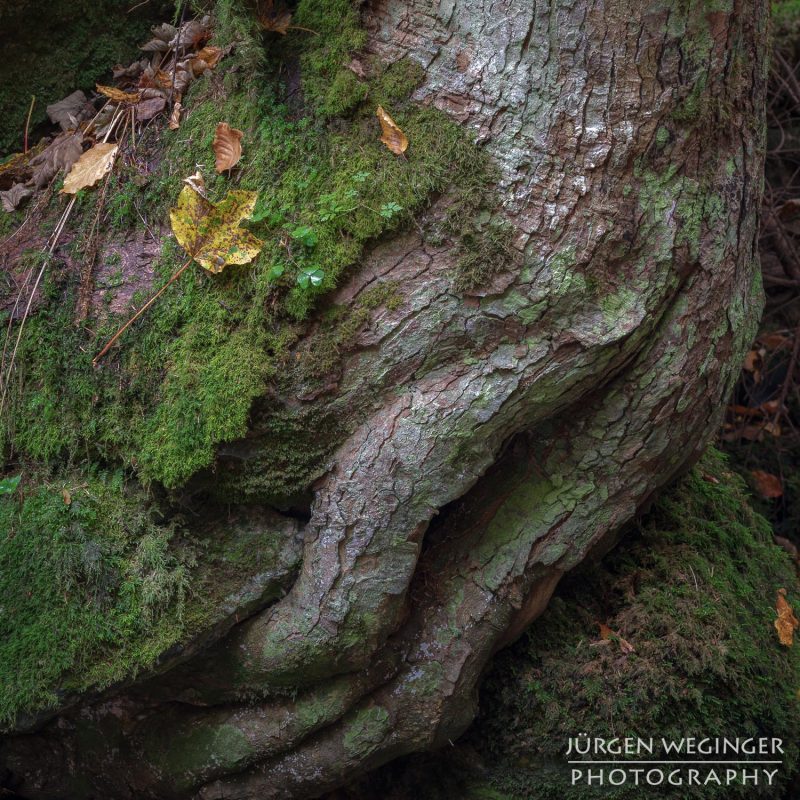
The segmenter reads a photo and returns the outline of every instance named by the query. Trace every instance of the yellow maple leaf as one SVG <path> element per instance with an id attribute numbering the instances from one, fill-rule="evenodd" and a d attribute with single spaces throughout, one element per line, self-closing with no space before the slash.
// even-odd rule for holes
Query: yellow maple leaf
<path id="1" fill-rule="evenodd" d="M 249 263 L 257 256 L 263 246 L 263 242 L 245 229 L 238 226 L 242 221 L 252 216 L 258 196 L 256 192 L 241 190 L 233 190 L 218 204 L 213 204 L 187 184 L 180 193 L 176 207 L 170 211 L 171 226 L 177 240 L 186 251 L 189 256 L 210 272 L 219 273 L 228 265 Z"/>
<path id="2" fill-rule="evenodd" d="M 76 194 L 79 190 L 93 186 L 108 173 L 112 168 L 118 145 L 110 143 L 98 143 L 82 154 L 74 164 L 65 178 L 62 193 L 69 194 Z"/>
<path id="3" fill-rule="evenodd" d="M 786 594 L 786 590 L 782 588 L 778 590 L 778 594 L 776 604 L 776 611 L 778 615 L 774 623 L 781 644 L 788 647 L 793 645 L 793 636 L 794 630 L 800 626 L 800 622 L 794 614 L 793 610 L 785 598 Z"/>

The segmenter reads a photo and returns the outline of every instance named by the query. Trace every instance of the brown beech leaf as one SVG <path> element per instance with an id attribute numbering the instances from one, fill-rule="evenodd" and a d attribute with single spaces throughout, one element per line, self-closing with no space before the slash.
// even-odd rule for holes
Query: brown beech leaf
<path id="1" fill-rule="evenodd" d="M 275 4 L 274 0 L 259 0 L 256 15 L 257 13 L 258 22 L 264 30 L 284 35 L 288 32 L 291 24 L 292 14 L 288 9 L 282 6 L 275 8 Z"/>
<path id="2" fill-rule="evenodd" d="M 133 93 L 124 91 L 114 87 L 96 84 L 96 89 L 99 93 L 113 101 L 119 103 L 127 103 L 134 104 L 139 102 L 141 96 L 138 92 Z"/>
<path id="3" fill-rule="evenodd" d="M 82 134 L 62 133 L 57 136 L 45 149 L 29 162 L 33 168 L 33 181 L 36 188 L 41 188 L 47 185 L 56 173 L 60 170 L 68 172 L 83 153 L 82 144 Z"/>
<path id="4" fill-rule="evenodd" d="M 15 183 L 7 191 L 0 191 L 0 202 L 4 211 L 10 213 L 14 211 L 21 203 L 25 199 L 32 195 L 33 190 L 20 183 Z"/>
<path id="5" fill-rule="evenodd" d="M 795 615 L 792 608 L 786 600 L 786 589 L 782 588 L 778 590 L 776 605 L 777 618 L 774 623 L 781 644 L 788 647 L 792 646 L 794 630 L 800 627 L 800 622 Z"/>
<path id="6" fill-rule="evenodd" d="M 194 77 L 198 77 L 207 71 L 214 68 L 222 57 L 224 53 L 223 49 L 218 47 L 207 45 L 188 60 L 189 67 L 191 72 Z"/>
<path id="7" fill-rule="evenodd" d="M 222 122 L 217 125 L 212 147 L 216 158 L 216 171 L 220 173 L 230 169 L 238 163 L 242 154 L 241 140 L 243 136 L 243 131 L 231 127 L 228 123 Z"/>
<path id="8" fill-rule="evenodd" d="M 162 111 L 166 105 L 166 101 L 164 97 L 154 97 L 141 101 L 136 108 L 136 119 L 139 121 L 147 121 L 153 118 Z"/>
<path id="9" fill-rule="evenodd" d="M 393 153 L 397 155 L 403 155 L 409 144 L 407 137 L 386 111 L 380 106 L 378 106 L 376 113 L 381 125 L 382 134 L 380 141 Z"/>
<path id="10" fill-rule="evenodd" d="M 86 117 L 86 110 L 88 101 L 85 94 L 81 91 L 77 90 L 58 102 L 47 106 L 46 109 L 47 114 L 53 123 L 60 125 L 63 131 L 75 130 L 82 119 Z"/>
<path id="11" fill-rule="evenodd" d="M 770 473 L 760 470 L 751 470 L 751 474 L 754 480 L 757 490 L 761 496 L 767 499 L 774 499 L 783 496 L 783 488 L 780 478 Z"/>
<path id="12" fill-rule="evenodd" d="M 118 145 L 110 143 L 98 143 L 87 151 L 77 160 L 64 180 L 64 185 L 61 191 L 66 194 L 76 194 L 79 190 L 93 186 L 111 170 Z"/>

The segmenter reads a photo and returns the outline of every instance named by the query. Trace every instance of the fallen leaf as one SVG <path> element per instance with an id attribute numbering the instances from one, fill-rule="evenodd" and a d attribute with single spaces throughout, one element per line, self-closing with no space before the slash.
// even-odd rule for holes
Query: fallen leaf
<path id="1" fill-rule="evenodd" d="M 60 125 L 63 131 L 75 130 L 78 126 L 79 122 L 86 116 L 87 98 L 83 91 L 77 90 L 58 102 L 47 106 L 46 113 L 53 123 Z"/>
<path id="2" fill-rule="evenodd" d="M 166 105 L 166 99 L 162 96 L 141 101 L 136 108 L 136 117 L 138 121 L 147 121 L 153 118 L 163 111 Z"/>
<path id="3" fill-rule="evenodd" d="M 141 96 L 139 92 L 133 93 L 124 91 L 114 87 L 96 84 L 96 90 L 104 96 L 117 103 L 129 103 L 133 104 L 139 102 Z"/>
<path id="4" fill-rule="evenodd" d="M 767 499 L 774 499 L 783 496 L 783 488 L 780 478 L 770 473 L 760 470 L 751 470 L 751 474 L 754 480 L 757 490 L 761 496 Z"/>
<path id="5" fill-rule="evenodd" d="M 183 108 L 179 99 L 175 101 L 168 123 L 169 130 L 178 130 L 180 127 L 180 115 Z"/>
<path id="6" fill-rule="evenodd" d="M 397 155 L 402 155 L 407 148 L 409 143 L 407 138 L 388 113 L 380 106 L 378 106 L 376 113 L 381 125 L 382 133 L 380 141 L 393 153 Z"/>
<path id="7" fill-rule="evenodd" d="M 782 588 L 777 591 L 776 611 L 778 616 L 774 622 L 774 626 L 778 632 L 779 638 L 781 644 L 788 647 L 792 646 L 794 630 L 800 627 L 800 622 L 794 614 L 793 610 L 786 599 L 786 589 Z"/>
<path id="8" fill-rule="evenodd" d="M 20 183 L 16 183 L 8 190 L 0 192 L 0 201 L 4 210 L 9 213 L 13 212 L 19 206 L 22 201 L 32 195 L 33 190 Z"/>
<path id="9" fill-rule="evenodd" d="M 128 79 L 133 79 L 138 77 L 149 65 L 149 60 L 145 58 L 131 64 L 127 67 L 123 67 L 122 65 L 117 65 L 112 68 L 112 75 L 115 80 Z"/>
<path id="10" fill-rule="evenodd" d="M 182 182 L 193 189 L 199 194 L 204 197 L 206 197 L 206 189 L 204 179 L 201 172 L 199 170 L 194 174 L 182 180 Z"/>
<path id="11" fill-rule="evenodd" d="M 215 67 L 223 55 L 223 49 L 213 46 L 206 46 L 199 51 L 194 57 L 189 60 L 191 70 L 195 77 L 201 75 L 206 71 Z"/>
<path id="12" fill-rule="evenodd" d="M 170 43 L 177 34 L 177 28 L 168 23 L 163 23 L 151 29 L 154 38 L 139 48 L 146 52 L 168 52 L 171 48 Z"/>
<path id="13" fill-rule="evenodd" d="M 599 626 L 601 639 L 605 640 L 616 641 L 622 653 L 629 654 L 635 652 L 635 648 L 626 640 L 606 624 L 598 622 L 597 625 Z"/>
<path id="14" fill-rule="evenodd" d="M 35 167 L 32 179 L 36 188 L 41 188 L 47 185 L 56 173 L 60 170 L 68 172 L 83 153 L 82 144 L 83 137 L 81 134 L 61 133 L 39 154 L 30 161 L 31 166 Z"/>
<path id="15" fill-rule="evenodd" d="M 191 20 L 183 24 L 179 32 L 169 42 L 170 48 L 180 52 L 187 52 L 194 49 L 210 36 L 211 17 L 207 15 L 200 20 Z"/>
<path id="16" fill-rule="evenodd" d="M 256 192 L 241 190 L 232 190 L 220 204 L 213 204 L 187 184 L 181 191 L 176 207 L 170 211 L 170 221 L 177 240 L 190 256 L 211 273 L 220 273 L 227 265 L 248 263 L 257 256 L 264 243 L 239 225 L 240 222 L 252 216 L 258 196 Z"/>
<path id="17" fill-rule="evenodd" d="M 758 337 L 758 341 L 762 346 L 768 350 L 774 350 L 788 345 L 791 341 L 789 337 L 778 333 L 771 333 L 769 334 L 763 334 Z"/>
<path id="18" fill-rule="evenodd" d="M 83 154 L 74 165 L 65 179 L 62 193 L 69 194 L 76 194 L 79 190 L 93 186 L 111 170 L 118 145 L 110 143 L 98 143 Z"/>
<path id="19" fill-rule="evenodd" d="M 230 169 L 238 163 L 242 154 L 241 140 L 243 136 L 243 131 L 230 127 L 229 123 L 221 122 L 217 125 L 212 147 L 216 158 L 216 171 L 220 173 Z"/>

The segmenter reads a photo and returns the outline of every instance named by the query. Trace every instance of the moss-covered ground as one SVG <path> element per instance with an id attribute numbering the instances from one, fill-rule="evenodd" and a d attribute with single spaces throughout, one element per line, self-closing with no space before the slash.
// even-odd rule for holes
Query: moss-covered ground
<path id="1" fill-rule="evenodd" d="M 498 655 L 482 687 L 479 720 L 456 747 L 429 756 L 407 759 L 375 773 L 344 796 L 349 800 L 400 799 L 424 796 L 430 800 L 585 800 L 647 797 L 714 798 L 794 797 L 787 787 L 798 771 L 797 732 L 800 728 L 800 649 L 781 646 L 774 626 L 777 589 L 786 588 L 795 610 L 800 606 L 800 587 L 794 565 L 774 543 L 768 523 L 752 511 L 742 481 L 731 472 L 725 459 L 712 451 L 677 485 L 665 493 L 613 551 L 599 563 L 584 565 L 564 579 L 546 612 L 515 645 Z M 604 789 L 571 786 L 565 753 L 569 739 L 584 733 L 597 737 L 780 737 L 786 751 L 773 787 L 725 786 Z M 600 639 L 600 621 L 633 645 L 635 652 L 625 655 L 616 641 Z"/>
<path id="2" fill-rule="evenodd" d="M 361 81 L 346 65 L 364 39 L 355 5 L 347 0 L 303 0 L 295 11 L 294 22 L 315 32 L 292 31 L 287 37 L 254 32 L 252 14 L 227 1 L 215 5 L 220 16 L 213 42 L 236 47 L 211 76 L 196 81 L 184 103 L 188 111 L 180 131 L 158 130 L 158 142 L 145 136 L 139 148 L 151 148 L 158 164 L 149 172 L 141 167 L 143 153 L 124 162 L 107 191 L 107 219 L 121 234 L 141 225 L 140 209 L 156 228 L 164 223 L 185 178 L 203 164 L 211 199 L 220 199 L 234 186 L 260 192 L 253 229 L 267 244 L 254 264 L 212 276 L 196 269 L 167 291 L 150 313 L 130 331 L 98 369 L 92 369 L 91 358 L 124 317 L 115 314 L 90 321 L 91 332 L 73 325 L 76 276 L 50 269 L 46 286 L 48 310 L 30 321 L 16 362 L 21 366 L 10 413 L 5 415 L 4 447 L 16 458 L 51 464 L 85 458 L 134 468 L 140 479 L 175 488 L 213 462 L 217 444 L 244 436 L 253 402 L 277 384 L 290 385 L 293 369 L 317 375 L 347 346 L 340 338 L 319 338 L 319 348 L 299 364 L 288 356 L 303 321 L 375 240 L 403 226 L 441 192 L 472 199 L 487 189 L 490 169 L 463 131 L 439 112 L 414 105 L 409 99 L 421 76 L 420 67 L 404 61 L 386 67 L 370 64 L 371 79 Z M 216 125 L 221 119 L 244 131 L 244 158 L 232 175 L 215 175 L 211 147 Z M 412 143 L 404 157 L 395 156 L 380 143 L 375 108 L 379 103 L 389 109 Z M 296 486 L 290 488 L 276 475 L 274 486 L 260 485 L 261 497 L 306 487 L 313 464 L 306 468 L 286 463 L 278 472 L 297 474 Z M 157 283 L 168 279 L 184 257 L 170 237 L 156 266 Z M 73 222 L 80 227 L 92 220 L 94 195 Z M 321 279 L 317 286 L 301 278 L 314 270 Z M 79 236 L 72 248 L 79 257 L 84 244 Z"/>
<path id="3" fill-rule="evenodd" d="M 241 568 L 230 568 L 232 543 L 186 536 L 180 489 L 198 472 L 213 466 L 219 444 L 237 439 L 257 425 L 264 457 L 255 456 L 256 478 L 226 476 L 224 467 L 210 479 L 228 500 L 273 502 L 305 490 L 340 433 L 337 421 L 312 412 L 289 410 L 268 399 L 276 388 L 291 393 L 293 380 L 323 379 L 378 305 L 396 303 L 396 288 L 389 284 L 368 292 L 352 307 L 325 310 L 320 335 L 298 355 L 291 350 L 308 318 L 372 243 L 401 228 L 442 193 L 453 197 L 447 233 L 467 237 L 492 171 L 466 134 L 439 112 L 414 105 L 410 98 L 421 77 L 420 67 L 405 61 L 388 66 L 365 62 L 369 78 L 359 78 L 347 65 L 364 40 L 355 3 L 345 0 L 301 0 L 294 12 L 295 29 L 285 37 L 257 30 L 252 12 L 234 0 L 219 0 L 212 43 L 233 48 L 213 72 L 196 81 L 183 101 L 186 111 L 179 131 L 153 124 L 118 161 L 101 205 L 100 191 L 82 193 L 70 218 L 65 260 L 58 255 L 47 263 L 40 304 L 26 322 L 0 427 L 1 475 L 24 475 L 18 493 L 0 499 L 0 724 L 52 705 L 63 692 L 113 684 L 155 663 L 159 654 L 204 625 L 217 602 L 255 564 L 250 541 Z M 128 314 L 99 309 L 76 326 L 79 265 L 94 245 L 88 234 L 99 211 L 102 244 L 122 240 L 144 226 L 163 236 L 153 290 L 166 281 L 185 257 L 166 228 L 168 210 L 200 164 L 211 200 L 219 200 L 233 187 L 260 193 L 252 230 L 267 243 L 255 263 L 213 275 L 193 266 L 94 369 L 91 359 Z M 242 163 L 231 174 L 215 175 L 211 142 L 220 120 L 244 131 Z M 380 103 L 390 112 L 412 143 L 402 158 L 382 146 L 375 109 Z M 40 233 L 51 231 L 67 200 L 55 194 L 38 224 Z M 38 269 L 42 252 L 29 249 L 16 266 Z M 25 218 L 22 211 L 0 217 L 7 235 Z M 262 567 L 277 551 L 263 542 Z M 318 269 L 319 285 L 298 278 Z M 132 298 L 137 308 L 151 289 L 145 287 Z M 205 513 L 202 496 L 192 503 L 194 514 Z M 105 68 L 125 58 L 114 51 Z"/>

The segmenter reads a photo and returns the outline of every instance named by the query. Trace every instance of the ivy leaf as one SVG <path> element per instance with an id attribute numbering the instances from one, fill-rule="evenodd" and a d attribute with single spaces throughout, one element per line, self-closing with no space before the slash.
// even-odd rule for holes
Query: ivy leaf
<path id="1" fill-rule="evenodd" d="M 17 475 L 17 476 L 0 479 L 0 496 L 13 494 L 16 490 L 21 480 L 22 475 Z"/>
<path id="2" fill-rule="evenodd" d="M 304 289 L 308 289 L 312 286 L 318 286 L 321 284 L 324 277 L 324 271 L 315 267 L 304 267 L 297 276 L 297 283 Z"/>
<path id="3" fill-rule="evenodd" d="M 176 207 L 170 211 L 171 226 L 177 240 L 190 256 L 211 273 L 219 273 L 228 265 L 249 263 L 260 253 L 264 243 L 247 230 L 238 226 L 242 221 L 251 217 L 258 197 L 256 192 L 241 190 L 232 190 L 220 204 L 213 204 L 188 185 L 181 190 Z"/>

